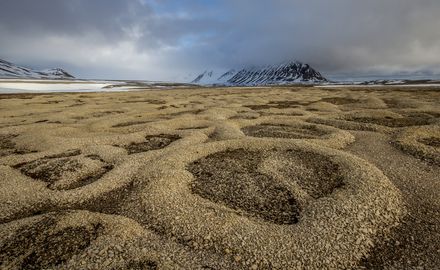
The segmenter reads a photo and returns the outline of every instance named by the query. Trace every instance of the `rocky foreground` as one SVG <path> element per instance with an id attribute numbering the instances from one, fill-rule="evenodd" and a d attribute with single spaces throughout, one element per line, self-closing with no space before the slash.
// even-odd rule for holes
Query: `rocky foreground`
<path id="1" fill-rule="evenodd" d="M 435 269 L 440 263 L 440 87 L 380 87 L 370 88 L 268 87 L 264 88 L 207 88 L 115 93 L 31 94 L 0 94 L 0 268 L 5 269 L 392 269 Z"/>

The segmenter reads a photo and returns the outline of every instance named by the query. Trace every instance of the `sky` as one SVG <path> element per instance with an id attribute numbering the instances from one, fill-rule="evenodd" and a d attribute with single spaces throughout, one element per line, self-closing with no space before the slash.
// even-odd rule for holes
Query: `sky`
<path id="1" fill-rule="evenodd" d="M 440 76 L 440 0 L 265 0 L 75 0 L 0 0 L 0 59 L 38 69 L 61 67 L 80 78 L 111 79 L 133 79 L 179 81 L 191 80 L 206 69 L 216 69 L 223 70 L 251 65 L 273 64 L 288 60 L 297 60 L 309 64 L 326 76 L 332 78 L 347 78 L 367 76 Z"/>

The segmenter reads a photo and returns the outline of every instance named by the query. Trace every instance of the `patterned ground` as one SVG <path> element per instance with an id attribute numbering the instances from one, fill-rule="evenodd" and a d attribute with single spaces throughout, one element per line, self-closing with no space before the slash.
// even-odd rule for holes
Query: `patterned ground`
<path id="1" fill-rule="evenodd" d="M 435 269 L 440 263 L 440 89 L 400 87 L 366 88 L 272 87 L 268 88 L 207 88 L 115 93 L 96 93 L 0 95 L 0 268 L 5 269 L 393 269 Z"/>

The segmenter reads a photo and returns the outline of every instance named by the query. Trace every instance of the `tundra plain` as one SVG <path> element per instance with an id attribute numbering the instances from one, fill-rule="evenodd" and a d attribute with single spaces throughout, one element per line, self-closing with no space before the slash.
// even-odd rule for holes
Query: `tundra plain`
<path id="1" fill-rule="evenodd" d="M 189 88 L 125 92 L 17 94 L 0 94 L 0 268 L 5 269 L 434 269 L 440 265 L 440 87 L 395 86 L 365 87 L 331 87 L 275 87 Z"/>

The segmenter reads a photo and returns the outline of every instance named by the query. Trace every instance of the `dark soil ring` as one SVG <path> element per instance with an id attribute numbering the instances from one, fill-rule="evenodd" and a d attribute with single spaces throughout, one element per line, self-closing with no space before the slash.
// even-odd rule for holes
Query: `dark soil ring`
<path id="1" fill-rule="evenodd" d="M 32 150 L 20 148 L 17 147 L 16 143 L 13 142 L 13 139 L 17 137 L 19 135 L 13 134 L 0 134 L 0 158 L 6 156 L 17 154 L 21 155 L 22 154 L 37 152 Z"/>
<path id="2" fill-rule="evenodd" d="M 418 158 L 437 165 L 440 165 L 440 125 L 426 125 L 428 126 L 414 127 L 408 128 L 400 132 L 395 139 L 393 144 L 403 151 L 413 155 Z"/>
<path id="3" fill-rule="evenodd" d="M 138 237 L 144 233 L 144 229 L 135 221 L 118 215 L 108 215 L 94 212 L 77 210 L 57 211 L 9 222 L 2 225 L 0 233 L 0 269 L 132 269 L 139 269 L 137 268 L 142 269 L 157 269 L 156 256 L 142 258 L 137 258 L 135 254 L 127 250 L 127 240 Z M 105 260 L 105 266 L 102 265 Z"/>
<path id="4" fill-rule="evenodd" d="M 128 154 L 132 154 L 150 151 L 152 150 L 156 150 L 164 148 L 173 142 L 178 140 L 182 138 L 181 137 L 177 135 L 165 134 L 162 134 L 158 135 L 150 135 L 145 137 L 145 141 L 140 143 L 133 143 L 124 147 L 127 150 Z"/>
<path id="5" fill-rule="evenodd" d="M 409 115 L 397 118 L 393 117 L 384 117 L 354 116 L 350 116 L 345 118 L 345 120 L 367 124 L 374 124 L 394 128 L 413 126 L 429 125 L 435 121 L 435 118 L 429 115 L 417 114 Z"/>
<path id="6" fill-rule="evenodd" d="M 109 164 L 96 155 L 81 156 L 81 150 L 71 150 L 66 152 L 41 158 L 33 161 L 15 165 L 14 168 L 19 170 L 23 174 L 36 180 L 40 180 L 48 183 L 48 188 L 55 190 L 66 190 L 73 189 L 85 186 L 98 180 L 106 173 L 113 169 L 113 165 Z"/>
<path id="7" fill-rule="evenodd" d="M 277 182 L 270 176 L 259 172 L 258 167 L 263 157 L 259 152 L 238 149 L 213 154 L 189 164 L 187 169 L 197 178 L 192 184 L 192 192 L 204 198 L 219 203 L 223 203 L 229 207 L 242 210 L 254 216 L 279 224 L 293 224 L 298 222 L 300 210 L 297 202 L 292 192 L 288 187 Z"/>
<path id="8" fill-rule="evenodd" d="M 251 137 L 264 138 L 296 139 L 307 139 L 308 141 L 334 148 L 342 148 L 354 141 L 354 137 L 348 132 L 334 127 L 312 123 L 308 123 L 299 121 L 292 121 L 275 119 L 271 120 L 266 119 L 262 122 L 257 120 L 253 124 L 242 127 L 241 130 L 244 134 Z"/>
<path id="9" fill-rule="evenodd" d="M 204 198 L 218 203 L 222 203 L 232 208 L 244 211 L 250 215 L 278 224 L 296 224 L 299 220 L 301 207 L 294 195 L 294 191 L 287 182 L 294 182 L 311 197 L 316 199 L 321 197 L 330 195 L 335 189 L 344 186 L 338 171 L 338 165 L 333 163 L 326 157 L 308 152 L 290 150 L 266 152 L 250 151 L 243 149 L 237 149 L 212 154 L 188 165 L 188 169 L 196 178 L 192 185 L 192 192 Z M 279 180 L 266 173 L 262 173 L 259 168 L 269 153 L 280 156 L 283 160 L 288 160 L 291 166 L 284 166 L 277 168 L 282 175 Z"/>
<path id="10" fill-rule="evenodd" d="M 311 124 L 289 125 L 283 124 L 259 124 L 261 125 L 249 126 L 242 128 L 243 134 L 244 132 L 247 136 L 260 137 L 287 138 L 294 139 L 316 139 L 326 135 L 330 134 L 330 132 L 326 130 L 320 129 L 315 125 Z"/>
<path id="11" fill-rule="evenodd" d="M 63 214 L 52 214 L 40 217 L 38 221 L 21 227 L 19 231 L 10 239 L 2 239 L 6 241 L 0 247 L 0 256 L 1 266 L 14 265 L 18 268 L 25 269 L 45 269 L 52 268 L 66 262 L 74 255 L 80 253 L 90 245 L 91 241 L 95 240 L 102 229 L 102 225 L 98 223 L 86 226 L 68 227 L 57 231 L 57 219 Z"/>
<path id="12" fill-rule="evenodd" d="M 368 251 L 377 235 L 395 225 L 403 213 L 400 193 L 379 170 L 363 160 L 349 154 L 303 141 L 286 141 L 253 138 L 214 142 L 177 150 L 164 156 L 147 167 L 155 166 L 159 169 L 151 173 L 150 183 L 140 202 L 153 227 L 183 239 L 187 239 L 218 250 L 234 250 L 246 260 L 264 262 L 260 268 L 288 268 L 294 265 L 305 265 L 319 269 L 323 261 L 328 268 L 339 269 L 351 268 Z M 273 175 L 254 167 L 261 161 L 261 157 L 270 156 L 278 151 L 295 161 L 300 160 L 308 167 L 299 172 L 286 170 L 280 173 L 290 179 L 298 178 L 298 185 L 314 198 L 301 210 L 290 186 Z M 326 183 L 311 181 L 317 177 Z M 308 178 L 300 174 L 310 172 Z"/>

